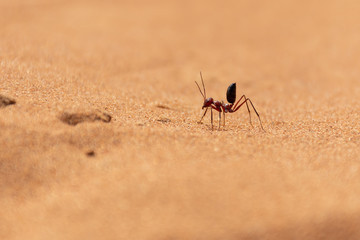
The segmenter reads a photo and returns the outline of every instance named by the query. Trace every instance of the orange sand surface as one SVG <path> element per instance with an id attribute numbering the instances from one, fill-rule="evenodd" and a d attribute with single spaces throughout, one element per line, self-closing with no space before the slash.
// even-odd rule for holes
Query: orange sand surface
<path id="1" fill-rule="evenodd" d="M 360 1 L 342 1 L 249 1 L 89 1 L 43 0 L 21 1 L 0 0 L 0 239 L 138 239 L 161 240 L 190 239 L 360 239 L 360 13 Z M 210 113 L 200 125 L 203 99 L 193 81 L 200 81 L 199 71 L 204 75 L 207 96 L 226 101 L 226 89 L 233 82 L 237 82 L 237 95 L 250 97 L 261 116 L 265 131 L 261 130 L 257 116 L 252 112 L 253 128 L 249 123 L 246 107 L 233 114 L 226 114 L 226 126 L 217 131 L 218 115 L 214 115 L 215 130 L 211 130 Z"/>

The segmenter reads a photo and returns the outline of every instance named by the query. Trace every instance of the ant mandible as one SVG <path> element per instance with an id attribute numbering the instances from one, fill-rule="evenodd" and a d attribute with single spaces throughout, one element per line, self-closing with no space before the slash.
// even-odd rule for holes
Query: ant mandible
<path id="1" fill-rule="evenodd" d="M 222 100 L 221 102 L 213 99 L 212 97 L 206 98 L 206 92 L 204 83 L 201 71 L 200 75 L 204 92 L 204 94 L 201 90 L 199 84 L 195 81 L 196 84 L 200 92 L 204 99 L 204 103 L 203 104 L 202 109 L 206 108 L 204 113 L 199 122 L 200 123 L 206 114 L 209 107 L 211 111 L 211 124 L 213 130 L 213 116 L 212 109 L 213 109 L 219 112 L 219 125 L 218 129 L 220 129 L 221 113 L 223 113 L 223 117 L 224 121 L 223 126 L 225 126 L 225 113 L 233 113 L 237 111 L 245 103 L 249 114 L 250 125 L 253 126 L 251 120 L 251 115 L 248 103 L 249 101 L 258 118 L 262 129 L 264 131 L 260 117 L 251 100 L 244 95 L 237 101 L 235 105 L 234 104 L 236 100 L 236 83 L 233 83 L 228 87 L 226 96 L 229 103 L 224 103 Z"/>

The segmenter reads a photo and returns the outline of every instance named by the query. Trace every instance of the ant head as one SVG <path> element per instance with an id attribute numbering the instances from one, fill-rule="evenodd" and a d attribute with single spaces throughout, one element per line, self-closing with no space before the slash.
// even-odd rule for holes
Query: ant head
<path id="1" fill-rule="evenodd" d="M 205 108 L 210 107 L 213 102 L 214 102 L 213 98 L 209 97 L 211 98 L 204 99 L 204 103 L 202 107 L 202 109 Z"/>

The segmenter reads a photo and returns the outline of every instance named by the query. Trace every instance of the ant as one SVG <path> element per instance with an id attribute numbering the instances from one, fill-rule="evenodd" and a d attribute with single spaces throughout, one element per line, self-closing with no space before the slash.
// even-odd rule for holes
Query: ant
<path id="1" fill-rule="evenodd" d="M 211 113 L 211 125 L 213 130 L 213 114 L 212 109 L 213 109 L 219 112 L 219 125 L 218 129 L 220 129 L 221 117 L 221 113 L 223 113 L 223 117 L 224 121 L 223 126 L 225 126 L 225 113 L 233 113 L 237 111 L 245 103 L 249 114 L 250 125 L 253 126 L 251 120 L 251 115 L 248 103 L 249 101 L 258 118 L 262 129 L 264 131 L 260 117 L 251 100 L 244 95 L 234 104 L 236 100 L 236 83 L 232 83 L 228 88 L 226 94 L 228 103 L 221 102 L 213 99 L 212 97 L 206 98 L 206 92 L 204 83 L 201 71 L 200 75 L 204 92 L 201 91 L 199 84 L 195 81 L 196 84 L 200 92 L 204 99 L 204 103 L 203 104 L 202 109 L 206 108 L 204 113 L 199 122 L 200 124 L 210 107 Z"/>

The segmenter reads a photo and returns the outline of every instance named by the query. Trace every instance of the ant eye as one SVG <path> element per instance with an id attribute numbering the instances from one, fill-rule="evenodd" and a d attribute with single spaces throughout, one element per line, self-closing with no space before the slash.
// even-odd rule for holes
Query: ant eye
<path id="1" fill-rule="evenodd" d="M 236 98 L 236 83 L 233 83 L 228 87 L 226 97 L 227 95 L 227 101 L 232 104 L 235 102 Z"/>

